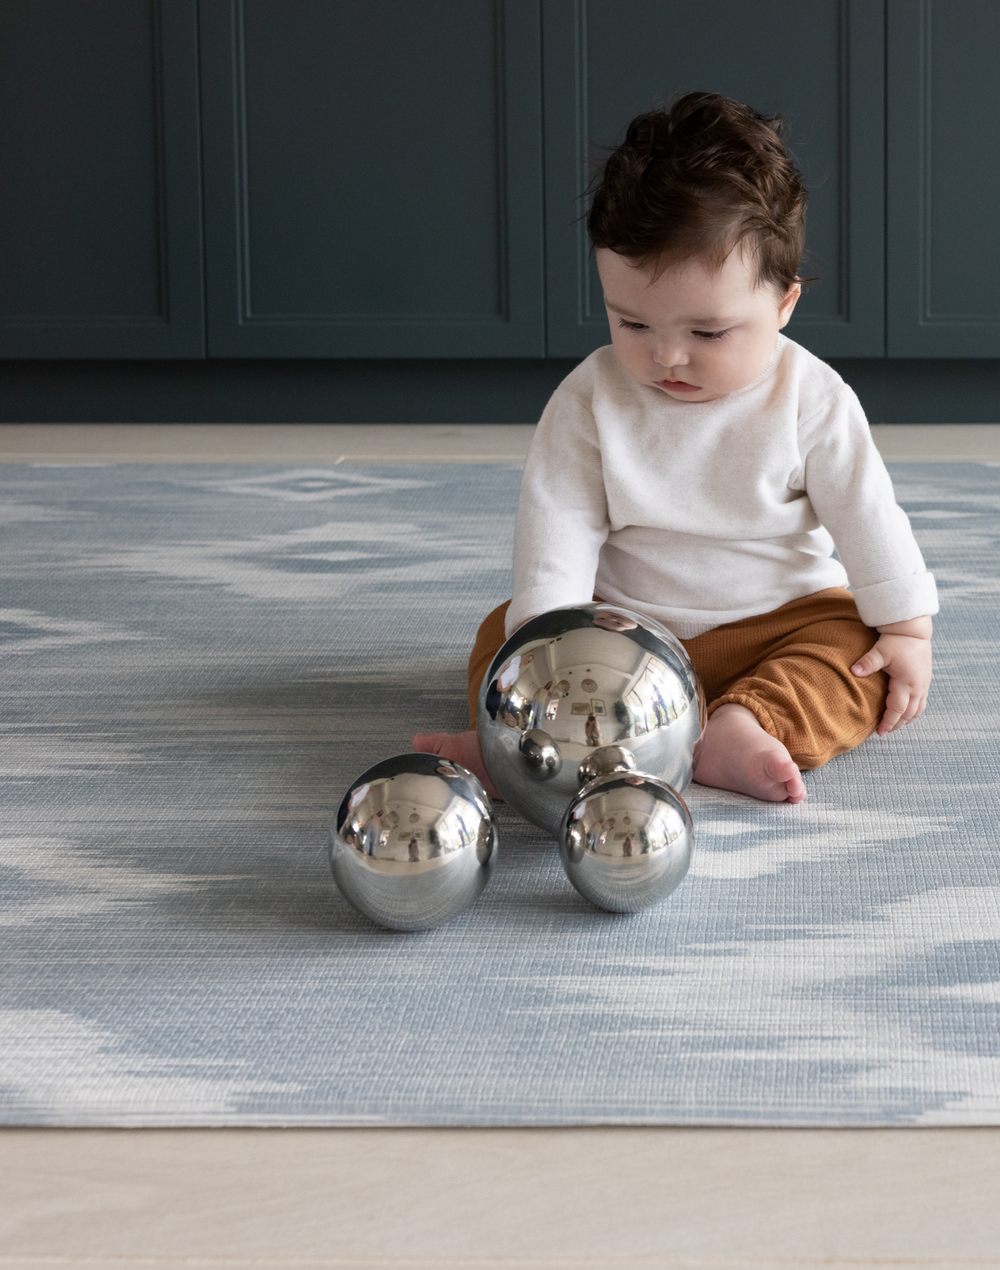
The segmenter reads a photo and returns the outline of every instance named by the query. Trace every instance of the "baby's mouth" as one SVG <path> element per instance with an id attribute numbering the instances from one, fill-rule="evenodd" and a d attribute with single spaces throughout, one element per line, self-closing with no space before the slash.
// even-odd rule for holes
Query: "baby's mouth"
<path id="1" fill-rule="evenodd" d="M 690 384 L 684 381 L 664 379 L 666 380 L 656 381 L 658 386 L 666 390 L 674 392 L 694 392 L 701 391 L 701 386 Z"/>

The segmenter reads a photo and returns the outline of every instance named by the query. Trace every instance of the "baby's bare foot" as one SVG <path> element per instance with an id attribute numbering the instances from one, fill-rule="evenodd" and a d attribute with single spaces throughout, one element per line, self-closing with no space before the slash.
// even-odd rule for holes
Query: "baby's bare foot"
<path id="1" fill-rule="evenodd" d="M 461 764 L 479 778 L 491 799 L 500 800 L 500 796 L 490 780 L 486 771 L 478 736 L 474 730 L 457 734 L 440 733 L 430 734 L 415 734 L 412 741 L 413 749 L 418 752 L 431 753 Z"/>
<path id="2" fill-rule="evenodd" d="M 722 706 L 713 713 L 700 742 L 693 779 L 700 784 L 740 792 L 767 801 L 798 803 L 806 798 L 806 789 L 798 768 L 782 743 L 763 730 L 753 713 L 742 706 L 731 703 Z"/>

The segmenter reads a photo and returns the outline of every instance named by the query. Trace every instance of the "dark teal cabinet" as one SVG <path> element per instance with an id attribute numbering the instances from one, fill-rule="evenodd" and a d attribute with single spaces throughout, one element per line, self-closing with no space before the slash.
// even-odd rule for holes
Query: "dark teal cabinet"
<path id="1" fill-rule="evenodd" d="M 9 357 L 109 358 L 200 357 L 205 355 L 196 26 L 195 0 L 3 0 L 0 15 L 0 353 Z"/>
<path id="2" fill-rule="evenodd" d="M 992 214 L 1000 202 L 1000 96 L 993 88 L 1000 54 L 1000 2 L 989 0 L 722 0 L 699 6 L 668 0 L 94 0 L 3 0 L 0 16 L 0 354 L 9 358 L 577 358 L 608 340 L 607 326 L 582 220 L 589 178 L 632 114 L 690 89 L 716 89 L 787 117 L 793 149 L 811 187 L 806 271 L 819 277 L 800 304 L 788 333 L 825 358 L 1000 358 L 1000 252 Z"/>
<path id="3" fill-rule="evenodd" d="M 210 356 L 374 357 L 541 356 L 545 355 L 541 151 L 540 14 L 538 0 L 377 0 L 201 0 L 209 334 Z"/>
<path id="4" fill-rule="evenodd" d="M 995 0 L 888 0 L 888 355 L 894 357 L 1000 357 L 1000 237 L 996 224 L 1000 197 L 1000 97 L 997 90 L 1000 55 L 1000 4 Z"/>

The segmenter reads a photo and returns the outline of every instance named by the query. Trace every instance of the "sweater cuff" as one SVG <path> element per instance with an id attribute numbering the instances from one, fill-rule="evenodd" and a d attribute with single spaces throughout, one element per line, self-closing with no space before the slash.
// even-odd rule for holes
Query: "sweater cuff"
<path id="1" fill-rule="evenodd" d="M 934 616 L 939 610 L 935 580 L 930 572 L 893 579 L 865 587 L 854 589 L 854 596 L 861 619 L 867 626 L 876 627 L 909 620 L 923 615 Z"/>

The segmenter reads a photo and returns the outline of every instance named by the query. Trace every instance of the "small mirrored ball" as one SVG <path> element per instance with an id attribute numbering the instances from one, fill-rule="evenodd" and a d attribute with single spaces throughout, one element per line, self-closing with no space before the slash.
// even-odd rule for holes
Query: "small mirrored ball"
<path id="1" fill-rule="evenodd" d="M 497 853 L 498 836 L 490 799 L 479 780 L 463 766 L 434 755 L 413 753 L 392 757 L 367 770 L 349 787 L 330 826 L 329 856 L 334 879 L 343 896 L 357 910 L 381 926 L 402 931 L 427 930 L 448 921 L 474 902 L 486 885 Z"/>
<path id="2" fill-rule="evenodd" d="M 688 871 L 693 843 L 693 824 L 684 800 L 667 783 L 639 773 L 618 773 L 599 777 L 580 790 L 567 809 L 559 834 L 560 856 L 568 878 L 578 892 L 598 907 L 615 912 L 634 912 L 658 903 L 676 889 Z"/>

